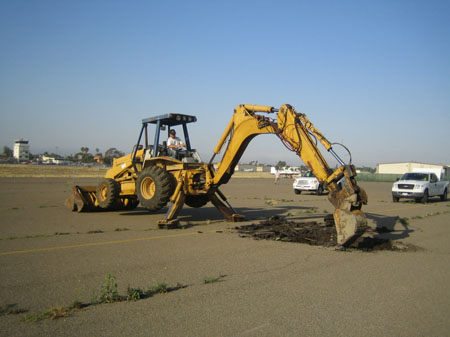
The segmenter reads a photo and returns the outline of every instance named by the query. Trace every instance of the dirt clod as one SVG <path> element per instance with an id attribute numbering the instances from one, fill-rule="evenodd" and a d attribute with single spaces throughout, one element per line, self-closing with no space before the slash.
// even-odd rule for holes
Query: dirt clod
<path id="1" fill-rule="evenodd" d="M 312 245 L 328 247 L 337 247 L 336 234 L 336 229 L 334 224 L 328 220 L 324 223 L 319 223 L 315 221 L 302 222 L 290 221 L 283 217 L 278 216 L 274 216 L 257 223 L 235 227 L 241 237 L 251 237 L 258 240 L 262 239 L 300 243 L 306 243 Z M 363 251 L 390 250 L 403 251 L 408 250 L 408 246 L 400 242 L 395 244 L 390 239 L 375 237 L 369 235 L 358 238 L 346 250 L 354 249 Z"/>

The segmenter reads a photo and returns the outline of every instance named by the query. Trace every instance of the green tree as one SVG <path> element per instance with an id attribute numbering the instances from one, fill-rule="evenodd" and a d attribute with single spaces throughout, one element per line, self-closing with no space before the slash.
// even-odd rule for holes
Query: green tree
<path id="1" fill-rule="evenodd" d="M 284 161 L 278 161 L 278 162 L 275 166 L 277 170 L 281 170 L 280 169 L 287 166 L 287 163 Z"/>
<path id="2" fill-rule="evenodd" d="M 113 159 L 114 158 L 118 158 L 124 156 L 124 153 L 120 151 L 115 148 L 111 148 L 105 151 L 104 159 L 104 163 L 107 165 L 112 165 Z"/>
<path id="3" fill-rule="evenodd" d="M 13 150 L 10 148 L 6 146 L 4 146 L 3 150 L 3 154 L 4 154 L 9 158 L 13 156 Z"/>

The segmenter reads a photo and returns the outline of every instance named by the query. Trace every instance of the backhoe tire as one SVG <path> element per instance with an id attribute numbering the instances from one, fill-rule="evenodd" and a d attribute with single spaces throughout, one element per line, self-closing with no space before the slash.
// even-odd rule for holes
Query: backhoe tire
<path id="1" fill-rule="evenodd" d="M 136 192 L 140 205 L 151 211 L 156 211 L 166 206 L 169 201 L 172 191 L 172 186 L 169 173 L 159 166 L 152 166 L 145 169 L 140 173 L 136 183 Z"/>
<path id="2" fill-rule="evenodd" d="M 187 195 L 185 198 L 185 204 L 189 206 L 189 207 L 198 208 L 202 207 L 208 203 L 209 201 L 209 197 L 206 195 Z"/>
<path id="3" fill-rule="evenodd" d="M 103 178 L 99 183 L 97 187 L 96 192 L 97 201 L 100 207 L 107 210 L 111 210 L 115 209 L 116 205 L 117 205 L 120 191 L 120 185 L 114 179 L 108 178 Z"/>

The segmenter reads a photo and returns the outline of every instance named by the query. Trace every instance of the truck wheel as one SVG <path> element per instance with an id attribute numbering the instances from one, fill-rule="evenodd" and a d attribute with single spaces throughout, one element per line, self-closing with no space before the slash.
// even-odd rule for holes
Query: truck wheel
<path id="1" fill-rule="evenodd" d="M 96 193 L 97 201 L 100 207 L 104 209 L 111 210 L 115 208 L 119 196 L 120 188 L 119 184 L 113 179 L 109 178 L 105 178 L 100 181 L 97 187 Z"/>
<path id="2" fill-rule="evenodd" d="M 186 195 L 185 200 L 185 204 L 191 207 L 195 208 L 199 208 L 205 205 L 209 202 L 209 197 L 206 195 Z"/>
<path id="3" fill-rule="evenodd" d="M 447 188 L 445 188 L 443 193 L 440 197 L 441 201 L 447 201 L 448 197 L 448 192 Z"/>
<path id="4" fill-rule="evenodd" d="M 394 196 L 391 198 L 393 198 L 393 202 L 398 202 L 399 200 L 399 198 Z"/>
<path id="5" fill-rule="evenodd" d="M 422 198 L 419 200 L 423 203 L 427 203 L 428 201 L 428 191 L 427 188 L 424 192 L 424 194 Z"/>
<path id="6" fill-rule="evenodd" d="M 136 183 L 136 193 L 140 204 L 149 210 L 156 211 L 164 207 L 169 201 L 172 190 L 170 176 L 163 168 L 156 166 L 152 166 L 145 169 L 140 173 Z"/>
<path id="7" fill-rule="evenodd" d="M 316 192 L 316 196 L 317 195 L 319 196 L 323 194 L 323 188 L 320 184 Z"/>
<path id="8" fill-rule="evenodd" d="M 298 194 L 296 195 L 301 194 L 301 191 L 296 189 L 294 189 L 295 194 Z"/>

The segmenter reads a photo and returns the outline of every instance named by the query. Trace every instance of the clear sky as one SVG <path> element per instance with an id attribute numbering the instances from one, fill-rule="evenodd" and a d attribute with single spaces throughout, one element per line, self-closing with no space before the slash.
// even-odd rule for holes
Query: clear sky
<path id="1" fill-rule="evenodd" d="M 286 103 L 305 113 L 330 141 L 343 143 L 352 151 L 353 163 L 375 167 L 376 163 L 410 161 L 450 164 L 450 1 L 422 0 L 356 1 L 244 1 L 170 1 L 80 1 L 26 1 L 2 0 L 0 4 L 0 145 L 12 148 L 15 139 L 22 137 L 30 140 L 30 152 L 35 153 L 46 151 L 67 154 L 78 152 L 81 146 L 104 151 L 112 146 L 129 154 L 138 136 L 141 119 L 169 112 L 197 115 L 199 121 L 191 127 L 191 143 L 207 161 L 238 104 L 258 104 L 278 107 Z M 253 139 L 241 162 L 256 160 L 268 164 L 283 160 L 294 166 L 302 163 L 283 147 L 275 136 L 265 135 Z"/>

